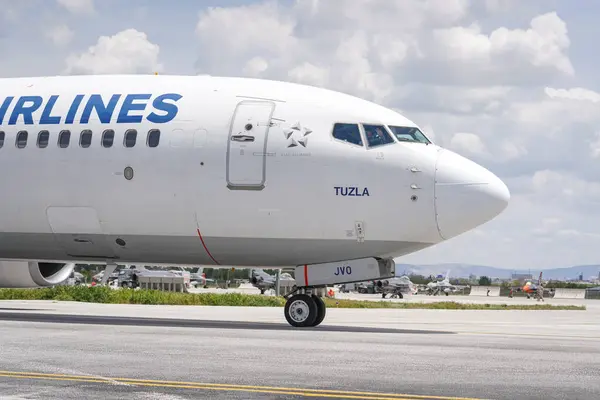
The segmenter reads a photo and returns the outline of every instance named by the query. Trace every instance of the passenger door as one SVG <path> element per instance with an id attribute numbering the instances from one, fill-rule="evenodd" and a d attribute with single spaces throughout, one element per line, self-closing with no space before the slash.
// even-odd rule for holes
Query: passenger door
<path id="1" fill-rule="evenodd" d="M 261 190 L 265 187 L 266 175 L 266 154 L 269 128 L 271 124 L 271 120 L 275 107 L 274 102 L 245 100 L 239 103 L 234 111 L 228 139 L 226 171 L 226 177 L 228 188 L 234 190 Z"/>

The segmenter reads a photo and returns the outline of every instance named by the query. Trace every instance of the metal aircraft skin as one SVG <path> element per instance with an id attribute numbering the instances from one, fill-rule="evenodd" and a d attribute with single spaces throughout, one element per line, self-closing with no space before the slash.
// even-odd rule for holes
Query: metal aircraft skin
<path id="1" fill-rule="evenodd" d="M 107 264 L 107 279 L 116 264 L 169 265 L 204 265 L 212 267 L 304 268 L 294 308 L 304 301 L 311 318 L 293 324 L 320 322 L 309 294 L 311 287 L 394 277 L 394 258 L 416 252 L 474 229 L 501 214 L 509 203 L 510 193 L 505 184 L 486 168 L 434 143 L 414 122 L 392 109 L 347 94 L 306 85 L 257 79 L 203 76 L 91 75 L 11 78 L 0 79 L 0 188 L 0 287 L 48 287 L 67 280 L 76 264 Z M 307 313 L 289 314 L 286 307 L 286 317 L 306 318 Z"/>

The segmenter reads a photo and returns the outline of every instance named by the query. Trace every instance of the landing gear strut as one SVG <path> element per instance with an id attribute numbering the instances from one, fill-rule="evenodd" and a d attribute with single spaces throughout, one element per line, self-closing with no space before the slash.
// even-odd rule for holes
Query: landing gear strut
<path id="1" fill-rule="evenodd" d="M 314 327 L 319 325 L 324 320 L 326 313 L 326 305 L 322 298 L 314 294 L 306 293 L 301 293 L 299 294 L 295 294 L 288 298 L 284 310 L 284 315 L 289 324 L 295 327 Z"/>
<path id="2" fill-rule="evenodd" d="M 315 327 L 323 322 L 326 312 L 326 306 L 321 296 L 325 296 L 325 289 L 330 285 L 377 280 L 395 276 L 395 264 L 393 259 L 383 259 L 371 257 L 354 260 L 305 265 L 298 265 L 295 269 L 295 278 L 298 285 L 293 291 L 285 295 L 286 302 L 284 310 L 284 315 L 288 323 L 295 327 Z"/>

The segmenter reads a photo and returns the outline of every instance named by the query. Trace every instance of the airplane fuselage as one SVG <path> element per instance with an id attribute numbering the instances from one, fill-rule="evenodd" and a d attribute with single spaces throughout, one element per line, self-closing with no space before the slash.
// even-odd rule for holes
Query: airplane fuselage
<path id="1" fill-rule="evenodd" d="M 154 263 L 255 266 L 288 266 L 372 257 L 396 257 L 431 246 L 491 219 L 507 205 L 508 190 L 493 174 L 474 163 L 431 143 L 423 134 L 421 141 L 405 141 L 391 133 L 394 126 L 401 130 L 418 126 L 396 112 L 364 100 L 328 90 L 280 82 L 235 78 L 155 76 L 83 76 L 6 79 L 0 80 L 0 158 L 2 195 L 0 201 L 0 259 L 52 260 L 85 262 Z M 372 135 L 386 129 L 389 141 L 372 142 Z"/>
<path id="2" fill-rule="evenodd" d="M 418 250 L 441 241 L 434 211 L 434 185 L 435 163 L 442 149 L 432 144 L 396 142 L 368 149 L 332 138 L 334 122 L 416 126 L 399 114 L 352 97 L 320 89 L 275 82 L 204 77 L 127 76 L 111 77 L 84 77 L 26 78 L 0 80 L 0 118 L 4 138 L 0 153 L 1 176 L 0 258 L 16 259 L 139 262 L 158 263 L 284 266 L 382 255 L 397 256 Z M 70 132 L 68 144 L 64 132 Z M 133 144 L 133 130 L 138 134 Z"/>
<path id="3" fill-rule="evenodd" d="M 84 76 L 0 79 L 0 220 L 0 287 L 39 287 L 56 285 L 67 280 L 77 263 L 107 263 L 106 279 L 118 263 L 274 267 L 293 267 L 297 292 L 287 299 L 283 315 L 293 327 L 318 326 L 325 317 L 325 302 L 312 290 L 333 284 L 390 278 L 395 275 L 394 257 L 414 252 L 473 229 L 495 217 L 506 208 L 510 195 L 504 183 L 486 169 L 431 142 L 414 123 L 392 110 L 351 96 L 319 88 L 280 82 L 237 78 L 157 76 Z"/>

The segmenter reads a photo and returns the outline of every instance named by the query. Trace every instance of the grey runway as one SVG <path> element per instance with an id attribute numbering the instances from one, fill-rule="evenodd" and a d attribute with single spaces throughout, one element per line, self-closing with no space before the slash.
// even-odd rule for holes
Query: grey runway
<path id="1" fill-rule="evenodd" d="M 288 329 L 285 322 L 281 322 L 280 309 L 240 309 L 205 307 L 124 306 L 41 302 L 1 302 L 0 329 L 0 391 L 2 399 L 192 399 L 294 399 L 309 398 L 399 399 L 448 399 L 454 397 L 479 399 L 599 399 L 600 341 L 597 308 L 586 311 L 461 311 L 423 310 L 328 310 L 332 323 L 310 330 Z M 131 314 L 146 318 L 153 314 L 164 320 L 162 327 L 136 320 L 127 324 L 113 323 Z M 350 329 L 362 326 L 373 327 L 377 323 L 388 331 Z M 280 324 L 283 329 L 271 329 L 268 324 Z M 179 325 L 196 319 L 196 325 Z M 264 316 L 261 321 L 253 322 L 259 314 Z M 33 311 L 15 311 L 12 307 Z"/>
<path id="2" fill-rule="evenodd" d="M 94 316 L 59 314 L 27 313 L 18 313 L 2 312 L 0 316 L 0 321 L 47 322 L 53 323 L 76 324 L 107 325 L 145 326 L 158 327 L 181 327 L 216 329 L 249 329 L 272 330 L 283 330 L 292 331 L 296 329 L 286 324 L 262 322 L 221 321 L 215 320 L 198 320 L 167 318 L 150 318 L 107 316 Z M 302 329 L 305 331 L 354 332 L 382 333 L 443 334 L 450 334 L 454 332 L 408 329 L 379 328 L 371 327 L 343 326 L 318 326 L 320 327 Z"/>

